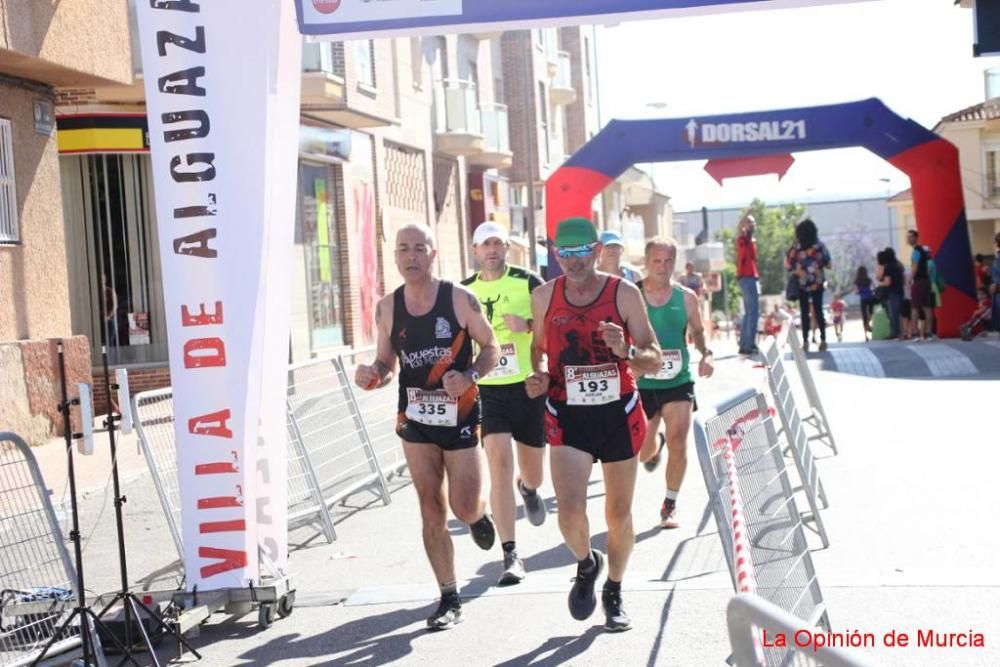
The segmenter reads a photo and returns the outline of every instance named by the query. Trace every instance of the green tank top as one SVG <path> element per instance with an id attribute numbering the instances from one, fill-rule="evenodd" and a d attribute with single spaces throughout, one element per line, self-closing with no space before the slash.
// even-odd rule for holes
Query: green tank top
<path id="1" fill-rule="evenodd" d="M 513 333 L 507 327 L 502 315 L 509 314 L 531 319 L 531 292 L 543 282 L 537 275 L 519 267 L 508 266 L 506 274 L 497 280 L 487 281 L 481 280 L 478 273 L 461 282 L 476 294 L 491 325 L 501 349 L 501 358 L 492 372 L 480 380 L 479 385 L 507 385 L 523 382 L 531 372 L 531 332 Z"/>
<path id="2" fill-rule="evenodd" d="M 642 389 L 668 389 L 688 383 L 692 381 L 689 365 L 689 353 L 686 340 L 687 316 L 683 289 L 678 285 L 674 285 L 671 297 L 663 306 L 653 307 L 646 301 L 647 312 L 653 329 L 663 354 L 663 364 L 659 372 L 655 375 L 639 377 L 638 386 Z M 645 301 L 645 292 L 643 287 L 643 295 Z"/>

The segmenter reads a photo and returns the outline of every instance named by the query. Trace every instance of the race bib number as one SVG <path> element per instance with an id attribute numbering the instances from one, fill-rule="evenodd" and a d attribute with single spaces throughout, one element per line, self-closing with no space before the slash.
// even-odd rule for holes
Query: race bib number
<path id="1" fill-rule="evenodd" d="M 653 379 L 660 380 L 671 380 L 677 377 L 680 373 L 683 367 L 682 351 L 678 350 L 662 350 L 662 359 L 661 366 L 658 372 L 652 376 Z"/>
<path id="2" fill-rule="evenodd" d="M 500 345 L 501 356 L 497 364 L 491 372 L 488 377 L 495 378 L 499 378 L 520 375 L 519 363 L 514 343 L 504 343 Z"/>
<path id="3" fill-rule="evenodd" d="M 449 396 L 445 390 L 430 391 L 414 388 L 407 388 L 407 406 L 405 414 L 407 419 L 426 425 L 435 426 L 457 426 L 458 408 L 458 398 Z"/>
<path id="4" fill-rule="evenodd" d="M 620 376 L 617 364 L 612 363 L 594 366 L 565 366 L 565 378 L 567 393 L 567 404 L 572 405 L 598 405 L 611 403 L 620 399 Z"/>

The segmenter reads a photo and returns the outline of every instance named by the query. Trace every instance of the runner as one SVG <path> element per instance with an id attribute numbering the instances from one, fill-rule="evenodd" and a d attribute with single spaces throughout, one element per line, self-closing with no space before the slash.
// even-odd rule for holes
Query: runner
<path id="1" fill-rule="evenodd" d="M 662 365 L 655 374 L 639 378 L 638 384 L 648 422 L 640 458 L 649 472 L 655 470 L 660 461 L 663 445 L 657 447 L 656 438 L 661 420 L 666 424 L 666 446 L 668 452 L 666 470 L 666 495 L 660 510 L 660 528 L 677 529 L 676 503 L 687 465 L 687 445 L 693 411 L 697 409 L 686 338 L 690 335 L 701 355 L 699 376 L 709 378 L 714 371 L 712 352 L 706 347 L 703 323 L 698 296 L 690 289 L 672 281 L 677 252 L 676 242 L 671 239 L 655 238 L 646 243 L 645 254 L 647 276 L 640 286 L 645 301 L 647 313 L 662 351 Z"/>
<path id="2" fill-rule="evenodd" d="M 503 570 L 498 580 L 498 586 L 517 584 L 525 577 L 524 565 L 516 550 L 515 531 L 514 460 L 512 442 L 516 440 L 519 475 L 516 485 L 522 498 L 528 520 L 536 527 L 544 522 L 547 514 L 546 506 L 537 491 L 543 480 L 544 438 L 544 397 L 529 399 L 525 391 L 524 380 L 531 371 L 531 292 L 544 282 L 536 275 L 506 263 L 510 237 L 507 230 L 496 222 L 484 222 L 475 229 L 472 248 L 481 271 L 462 282 L 478 296 L 500 345 L 501 356 L 498 364 L 490 374 L 480 380 L 483 437 L 491 479 L 490 504 L 503 550 Z"/>
<path id="3" fill-rule="evenodd" d="M 447 629 L 461 621 L 461 603 L 457 589 L 452 540 L 447 528 L 445 488 L 453 514 L 469 525 L 474 542 L 485 551 L 493 547 L 496 532 L 481 495 L 481 456 L 478 446 L 480 407 L 477 382 L 495 366 L 500 350 L 475 295 L 463 287 L 435 278 L 431 270 L 436 254 L 431 230 L 425 226 L 412 224 L 400 229 L 396 237 L 395 262 L 405 284 L 379 301 L 375 317 L 378 331 L 376 362 L 356 368 L 355 384 L 367 391 L 387 385 L 392 379 L 398 359 L 400 366 L 397 430 L 420 504 L 424 546 L 442 593 L 439 606 L 426 622 L 429 629 Z M 479 355 L 472 361 L 472 340 L 480 346 Z"/>
<path id="4" fill-rule="evenodd" d="M 525 380 L 529 397 L 547 395 L 546 432 L 551 448 L 551 469 L 558 505 L 558 521 L 566 543 L 578 562 L 576 579 L 569 596 L 569 610 L 574 619 L 586 620 L 596 608 L 595 583 L 604 567 L 605 555 L 592 548 L 586 505 L 593 462 L 601 461 L 605 488 L 605 515 L 607 520 L 608 576 L 601 596 L 608 631 L 625 631 L 632 625 L 622 605 L 621 583 L 634 543 L 631 509 L 636 478 L 637 455 L 642 443 L 646 424 L 633 373 L 655 372 L 660 366 L 660 355 L 638 288 L 619 277 L 597 272 L 594 266 L 602 248 L 593 225 L 585 218 L 570 218 L 559 223 L 554 241 L 558 263 L 564 275 L 537 288 L 532 294 L 533 330 L 532 357 L 534 372 Z"/>

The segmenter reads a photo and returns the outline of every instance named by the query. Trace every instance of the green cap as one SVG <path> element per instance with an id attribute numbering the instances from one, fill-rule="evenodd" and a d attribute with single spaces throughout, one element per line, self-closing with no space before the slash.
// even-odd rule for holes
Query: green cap
<path id="1" fill-rule="evenodd" d="M 589 219 L 582 217 L 575 217 L 562 220 L 557 227 L 554 241 L 554 245 L 558 247 L 566 247 L 587 245 L 598 241 L 598 235 L 596 229 Z"/>

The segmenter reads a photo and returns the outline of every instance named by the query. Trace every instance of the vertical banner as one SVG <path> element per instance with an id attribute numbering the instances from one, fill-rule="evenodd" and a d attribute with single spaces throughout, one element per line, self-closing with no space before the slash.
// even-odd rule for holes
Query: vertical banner
<path id="1" fill-rule="evenodd" d="M 282 15 L 284 0 L 260 0 L 251 7 L 237 0 L 146 0 L 136 3 L 149 126 L 174 406 L 186 584 L 204 590 L 245 586 L 258 581 L 258 443 L 272 417 L 260 411 L 262 386 L 285 385 L 284 364 L 262 364 L 270 338 L 264 331 L 264 305 L 268 296 L 266 270 L 281 257 L 265 253 L 268 241 L 286 238 L 281 226 L 293 224 L 295 169 L 283 163 L 286 151 L 272 130 L 288 131 L 285 111 L 274 100 L 288 83 L 281 80 L 291 66 L 280 57 L 283 40 L 289 38 Z M 270 314 L 266 326 L 288 333 L 287 307 Z M 269 505 L 271 517 L 287 508 Z M 285 486 L 271 474 L 270 487 Z M 270 441 L 261 449 L 271 461 Z M 295 48 L 300 48 L 300 38 L 294 34 Z"/>

